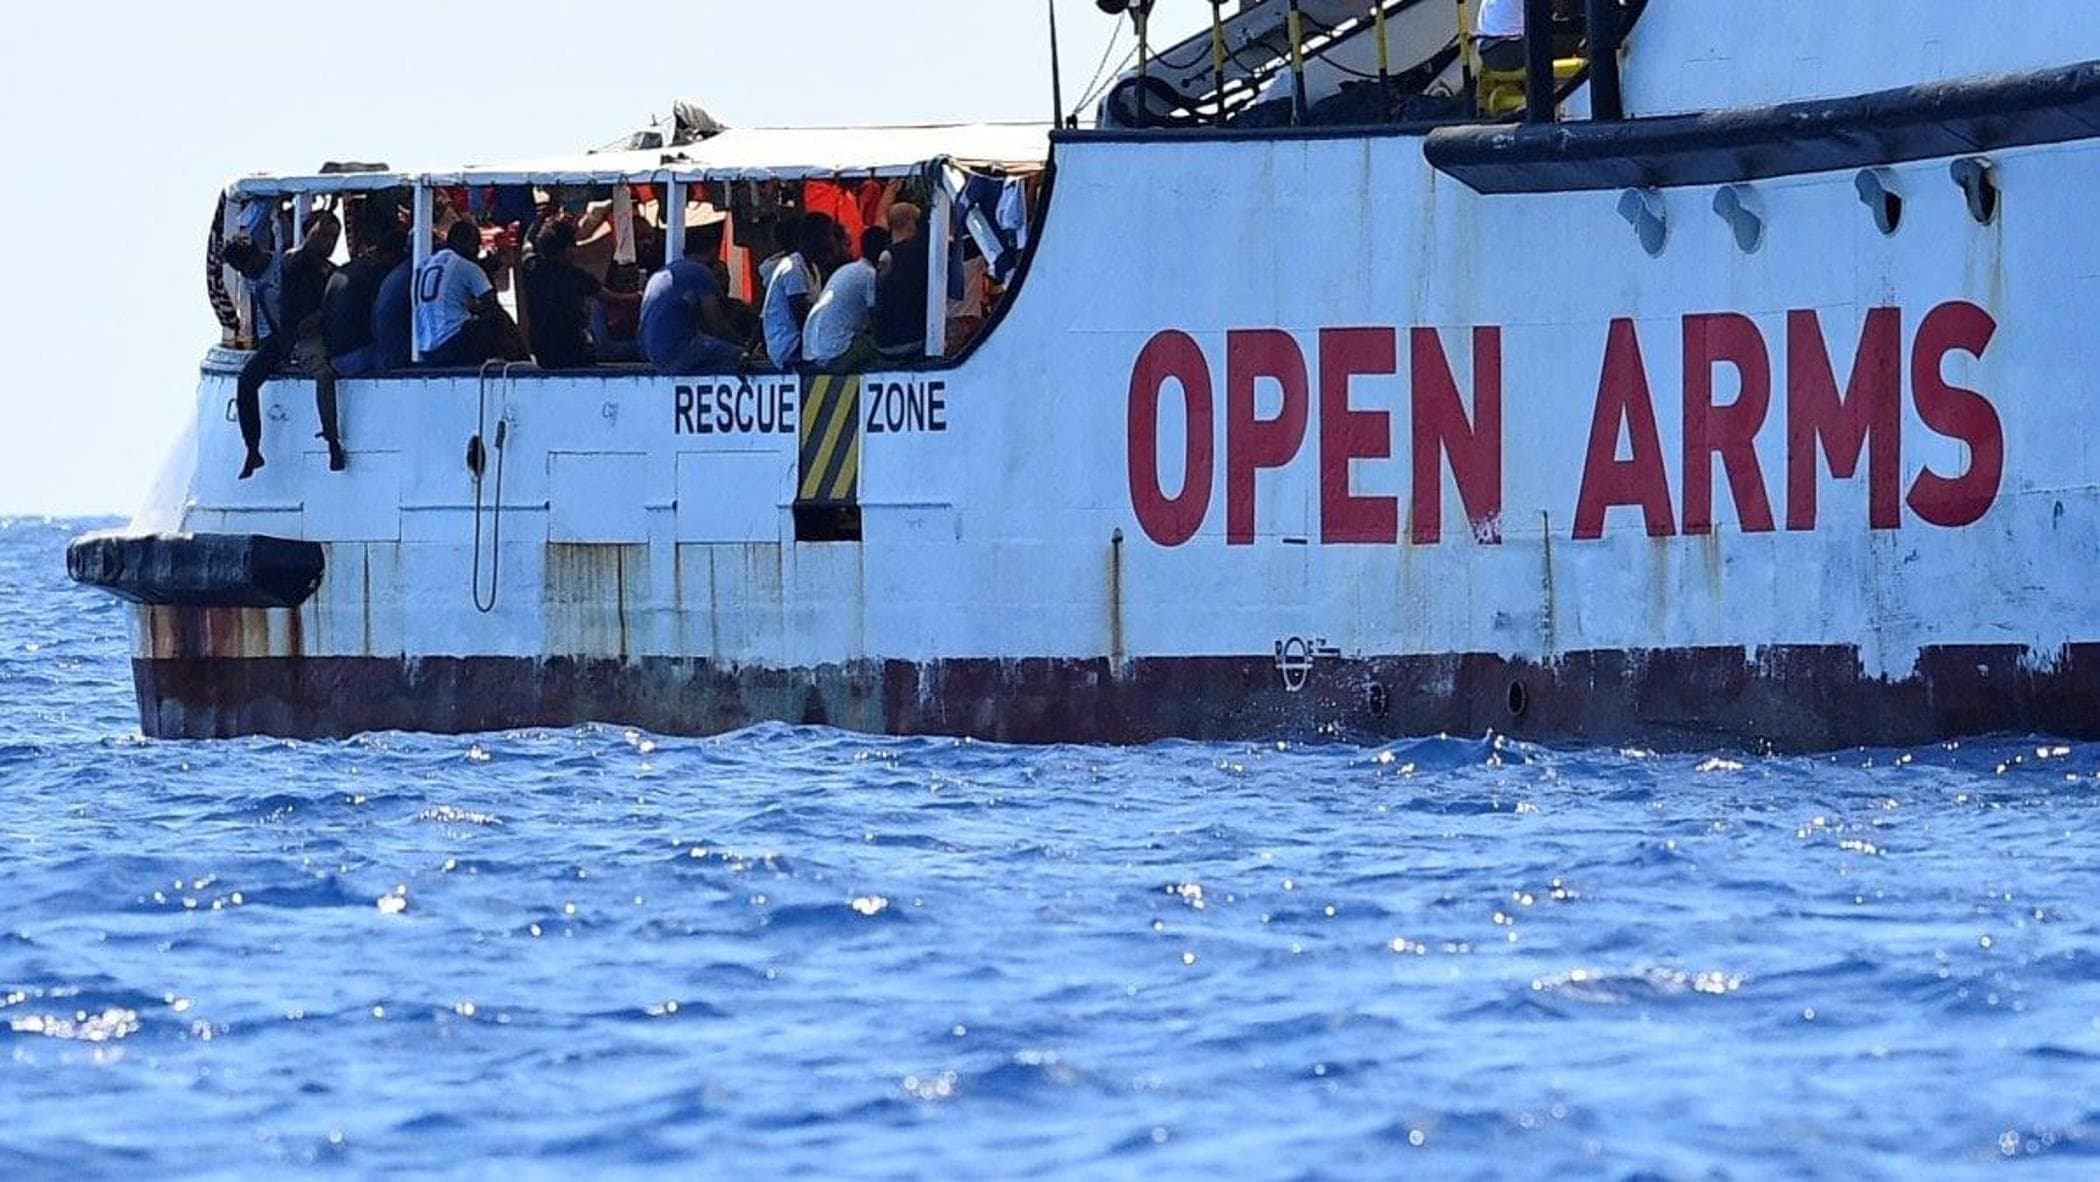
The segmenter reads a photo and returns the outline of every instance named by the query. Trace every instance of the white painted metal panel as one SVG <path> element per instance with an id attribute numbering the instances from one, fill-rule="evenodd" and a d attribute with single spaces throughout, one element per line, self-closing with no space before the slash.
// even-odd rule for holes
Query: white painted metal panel
<path id="1" fill-rule="evenodd" d="M 329 455 L 324 448 L 306 451 L 301 457 L 308 496 L 305 506 L 305 536 L 357 542 L 398 541 L 401 536 L 402 474 L 406 462 L 399 451 L 359 451 L 354 459 L 358 476 L 354 481 L 329 469 Z"/>
<path id="2" fill-rule="evenodd" d="M 559 543 L 648 543 L 648 507 L 651 502 L 651 456 L 643 452 L 588 453 L 552 452 L 546 457 L 550 502 L 548 541 Z"/>
<path id="3" fill-rule="evenodd" d="M 681 543 L 727 543 L 778 542 L 782 537 L 784 509 L 793 496 L 793 456 L 774 451 L 683 452 L 676 456 L 677 478 L 676 540 Z"/>

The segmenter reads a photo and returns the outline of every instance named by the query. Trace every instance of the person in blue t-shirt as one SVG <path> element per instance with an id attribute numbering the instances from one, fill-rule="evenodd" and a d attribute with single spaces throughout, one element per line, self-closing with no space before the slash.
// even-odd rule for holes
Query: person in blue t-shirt
<path id="1" fill-rule="evenodd" d="M 397 225 L 381 225 L 368 229 L 364 237 L 368 246 L 330 279 L 323 301 L 323 333 L 332 367 L 339 378 L 369 377 L 386 369 L 379 348 L 379 296 L 388 277 L 408 258 L 408 233 Z M 407 328 L 408 311 L 405 302 L 401 311 L 404 334 Z"/>
<path id="2" fill-rule="evenodd" d="M 691 374 L 734 371 L 746 361 L 745 350 L 730 341 L 735 332 L 728 318 L 723 290 L 708 263 L 720 254 L 722 239 L 721 218 L 717 215 L 686 231 L 684 256 L 650 278 L 643 295 L 639 334 L 645 355 L 658 373 Z"/>
<path id="3" fill-rule="evenodd" d="M 372 310 L 372 347 L 374 364 L 379 372 L 395 371 L 408 367 L 413 357 L 411 289 L 415 263 L 412 257 L 404 257 L 382 280 Z"/>

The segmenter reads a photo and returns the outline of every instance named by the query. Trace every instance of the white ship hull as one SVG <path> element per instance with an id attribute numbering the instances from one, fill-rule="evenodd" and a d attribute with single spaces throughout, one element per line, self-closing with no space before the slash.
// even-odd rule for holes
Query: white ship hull
<path id="1" fill-rule="evenodd" d="M 1420 134 L 1064 136 L 1045 225 L 1011 308 L 960 366 L 859 378 L 850 432 L 819 449 L 857 447 L 860 541 L 798 540 L 810 379 L 511 374 L 344 383 L 348 473 L 327 472 L 304 381 L 273 381 L 264 395 L 271 467 L 240 483 L 241 442 L 226 413 L 237 357 L 206 364 L 194 436 L 132 532 L 315 542 L 319 582 L 293 607 L 168 602 L 137 607 L 136 658 L 144 729 L 156 735 L 339 734 L 374 728 L 467 730 L 599 720 L 703 734 L 766 719 L 1031 741 L 1498 731 L 1539 738 L 1823 747 L 2017 729 L 2100 735 L 2100 615 L 2089 577 L 2100 546 L 2100 446 L 2087 426 L 2100 377 L 2089 316 L 2100 303 L 2100 130 L 2077 130 L 2094 107 L 2066 99 L 1994 141 L 1943 152 L 1840 144 L 1843 160 L 1785 146 L 1668 167 L 1741 173 L 1728 184 L 1664 179 L 1638 198 L 1578 163 L 1506 166 L 1492 145 L 1453 141 L 1440 169 Z M 1957 160 L 1985 161 L 1998 202 L 1986 221 L 1954 175 Z M 1900 222 L 1886 234 L 1861 196 L 1864 170 L 1901 198 Z M 478 486 L 462 457 L 500 416 L 510 426 Z M 1659 251 L 1641 241 L 1639 200 L 1667 226 Z M 1476 192 L 1471 180 L 1526 177 L 1533 192 Z"/>

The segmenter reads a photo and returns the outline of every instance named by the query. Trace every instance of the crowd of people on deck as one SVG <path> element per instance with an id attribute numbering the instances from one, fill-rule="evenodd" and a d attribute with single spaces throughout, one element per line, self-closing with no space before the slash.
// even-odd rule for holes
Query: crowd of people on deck
<path id="1" fill-rule="evenodd" d="M 532 361 L 543 370 L 576 370 L 611 364 L 643 365 L 666 375 L 797 369 L 847 373 L 914 364 L 927 358 L 930 268 L 926 214 L 914 201 L 888 200 L 855 236 L 830 213 L 786 208 L 760 233 L 774 248 L 738 292 L 724 257 L 728 212 L 703 199 L 686 206 L 680 255 L 650 272 L 645 261 L 664 258 L 663 213 L 634 214 L 616 232 L 610 200 L 542 200 L 527 211 L 486 208 L 478 220 L 449 193 L 438 194 L 432 248 L 422 263 L 414 261 L 408 194 L 361 195 L 307 214 L 294 244 L 284 201 L 249 202 L 234 234 L 217 243 L 216 257 L 244 279 L 253 315 L 243 329 L 254 351 L 236 382 L 237 415 L 246 449 L 242 479 L 262 468 L 260 390 L 273 375 L 291 370 L 314 378 L 320 427 L 333 470 L 346 467 L 335 392 L 339 380 L 423 367 L 470 370 L 492 361 Z M 965 243 L 962 298 L 948 300 L 948 351 L 959 351 L 982 326 L 986 305 L 998 290 L 975 244 Z M 347 263 L 334 262 L 347 232 Z M 514 317 L 501 296 L 513 292 Z"/>

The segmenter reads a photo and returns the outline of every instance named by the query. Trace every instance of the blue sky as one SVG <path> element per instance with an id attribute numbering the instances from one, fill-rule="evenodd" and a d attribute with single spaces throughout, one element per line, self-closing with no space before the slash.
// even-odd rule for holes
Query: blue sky
<path id="1" fill-rule="evenodd" d="M 0 206 L 7 222 L 13 279 L 0 298 L 0 515 L 132 512 L 193 405 L 198 361 L 218 333 L 202 291 L 202 252 L 214 196 L 228 179 L 252 171 L 309 171 L 326 159 L 380 160 L 410 166 L 567 152 L 603 143 L 689 96 L 735 126 L 1046 118 L 1050 106 L 1044 7 L 1040 0 L 706 0 L 680 5 L 613 6 L 528 0 L 457 8 L 386 0 L 347 5 L 58 2 L 15 5 L 0 50 Z M 1069 100 L 1087 84 L 1112 28 L 1090 0 L 1059 0 Z M 1161 38 L 1200 29 L 1209 9 L 1198 0 L 1162 0 Z M 508 13 L 505 25 L 471 23 L 471 13 Z"/>

